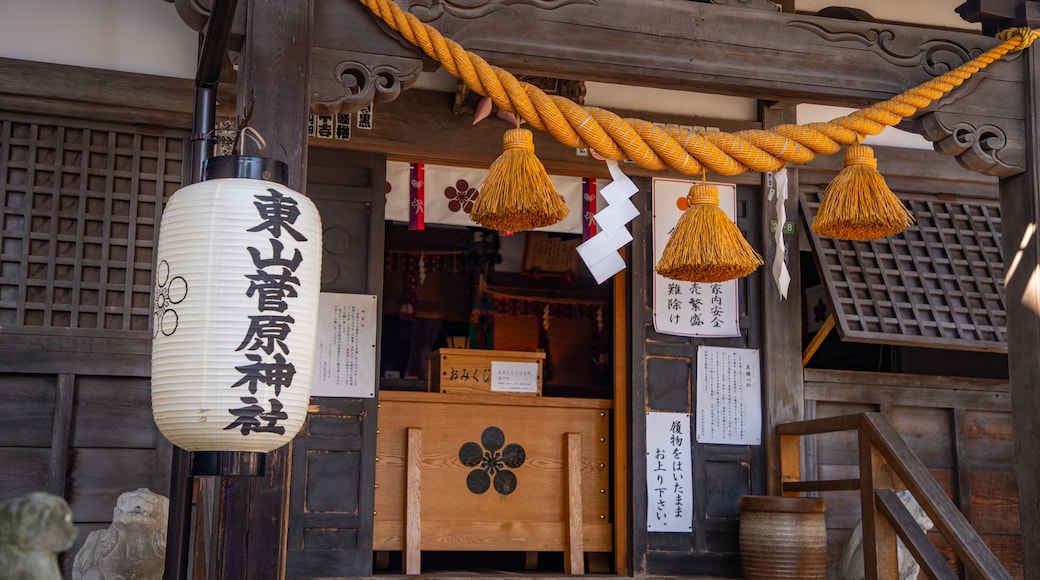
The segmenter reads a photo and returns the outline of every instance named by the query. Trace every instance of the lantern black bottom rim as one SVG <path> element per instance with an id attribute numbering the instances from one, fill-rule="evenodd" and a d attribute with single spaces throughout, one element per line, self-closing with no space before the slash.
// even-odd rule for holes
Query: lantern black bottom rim
<path id="1" fill-rule="evenodd" d="M 264 476 L 266 454 L 258 452 L 234 451 L 197 451 L 191 453 L 191 462 L 190 475 L 195 476 Z"/>

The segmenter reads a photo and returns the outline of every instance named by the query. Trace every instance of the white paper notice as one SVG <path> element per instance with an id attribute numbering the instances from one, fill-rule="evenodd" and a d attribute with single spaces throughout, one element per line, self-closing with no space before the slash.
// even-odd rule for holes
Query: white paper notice
<path id="1" fill-rule="evenodd" d="M 761 444 L 762 414 L 759 351 L 755 349 L 740 349 L 702 346 L 698 348 L 697 381 L 697 441 L 701 443 L 752 445 Z"/>
<path id="2" fill-rule="evenodd" d="M 647 475 L 647 532 L 691 532 L 693 508 L 690 427 L 690 415 L 683 413 L 646 413 Z"/>
<path id="3" fill-rule="evenodd" d="M 377 296 L 371 295 L 320 293 L 312 391 L 311 396 L 342 397 L 374 397 L 375 382 L 377 309 Z"/>
<path id="4" fill-rule="evenodd" d="M 534 363 L 491 361 L 491 391 L 500 392 L 538 393 L 538 377 L 539 363 Z"/>
<path id="5" fill-rule="evenodd" d="M 697 337 L 729 337 L 740 336 L 737 280 L 732 280 L 720 283 L 695 283 L 672 280 L 654 273 L 654 289 L 653 318 L 655 330 L 664 334 Z M 690 188 L 697 182 L 655 178 L 653 182 L 653 228 L 654 266 L 658 263 L 669 238 L 685 208 L 685 200 Z M 719 206 L 732 220 L 736 211 L 736 189 L 734 185 L 714 183 L 719 193 Z"/>

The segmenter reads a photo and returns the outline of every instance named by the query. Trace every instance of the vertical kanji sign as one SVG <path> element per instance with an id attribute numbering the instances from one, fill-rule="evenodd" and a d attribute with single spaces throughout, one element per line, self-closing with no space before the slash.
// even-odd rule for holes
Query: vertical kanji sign
<path id="1" fill-rule="evenodd" d="M 693 507 L 691 458 L 690 415 L 685 413 L 665 413 L 649 412 L 646 419 L 647 519 L 647 532 L 691 532 Z"/>
<path id="2" fill-rule="evenodd" d="M 718 283 L 695 283 L 672 280 L 654 273 L 654 288 L 653 317 L 655 330 L 664 334 L 697 337 L 740 337 L 737 280 Z M 654 178 L 653 183 L 653 228 L 654 266 L 659 261 L 664 248 L 685 208 L 685 199 L 690 188 L 695 182 L 670 179 Z M 733 220 L 736 210 L 736 187 L 731 184 L 712 183 L 719 189 L 719 207 Z"/>

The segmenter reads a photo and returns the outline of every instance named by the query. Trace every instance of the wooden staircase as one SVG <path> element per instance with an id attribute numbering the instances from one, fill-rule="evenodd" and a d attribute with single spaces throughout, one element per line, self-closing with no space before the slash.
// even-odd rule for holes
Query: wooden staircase
<path id="1" fill-rule="evenodd" d="M 964 568 L 968 578 L 1007 580 L 1012 578 L 905 441 L 882 414 L 872 412 L 802 421 L 779 425 L 776 430 L 780 452 L 780 467 L 783 494 L 796 495 L 802 493 L 859 490 L 861 499 L 865 569 L 867 580 L 898 578 L 897 537 L 902 540 L 929 578 L 954 580 L 960 578 L 929 538 L 919 527 L 913 517 L 896 495 L 894 484 L 898 480 L 913 496 L 932 520 L 937 530 L 951 547 Z M 854 430 L 858 436 L 859 460 L 859 479 L 800 481 L 801 450 L 800 437 Z"/>

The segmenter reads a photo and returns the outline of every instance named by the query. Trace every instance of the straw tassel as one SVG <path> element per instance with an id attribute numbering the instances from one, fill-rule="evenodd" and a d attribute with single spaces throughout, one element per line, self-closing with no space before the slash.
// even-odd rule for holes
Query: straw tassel
<path id="1" fill-rule="evenodd" d="M 530 130 L 517 128 L 506 132 L 503 140 L 504 150 L 501 156 L 490 166 L 487 177 L 482 185 L 470 215 L 471 219 L 488 229 L 512 231 L 523 231 L 555 224 L 567 217 L 569 210 L 563 197 L 557 192 L 544 167 L 534 153 L 533 136 Z"/>
<path id="2" fill-rule="evenodd" d="M 817 235 L 844 240 L 867 240 L 876 239 L 899 233 L 914 223 L 914 217 L 888 187 L 883 177 L 876 169 L 877 161 L 870 147 L 861 145 L 849 146 L 846 152 L 844 169 L 829 184 L 812 226 Z"/>
<path id="3" fill-rule="evenodd" d="M 718 189 L 713 185 L 703 183 L 691 186 L 687 198 L 688 208 L 680 218 L 662 253 L 656 268 L 657 273 L 669 279 L 693 282 L 710 283 L 720 282 L 746 276 L 763 264 L 763 259 L 747 242 L 735 224 L 718 206 Z"/>

